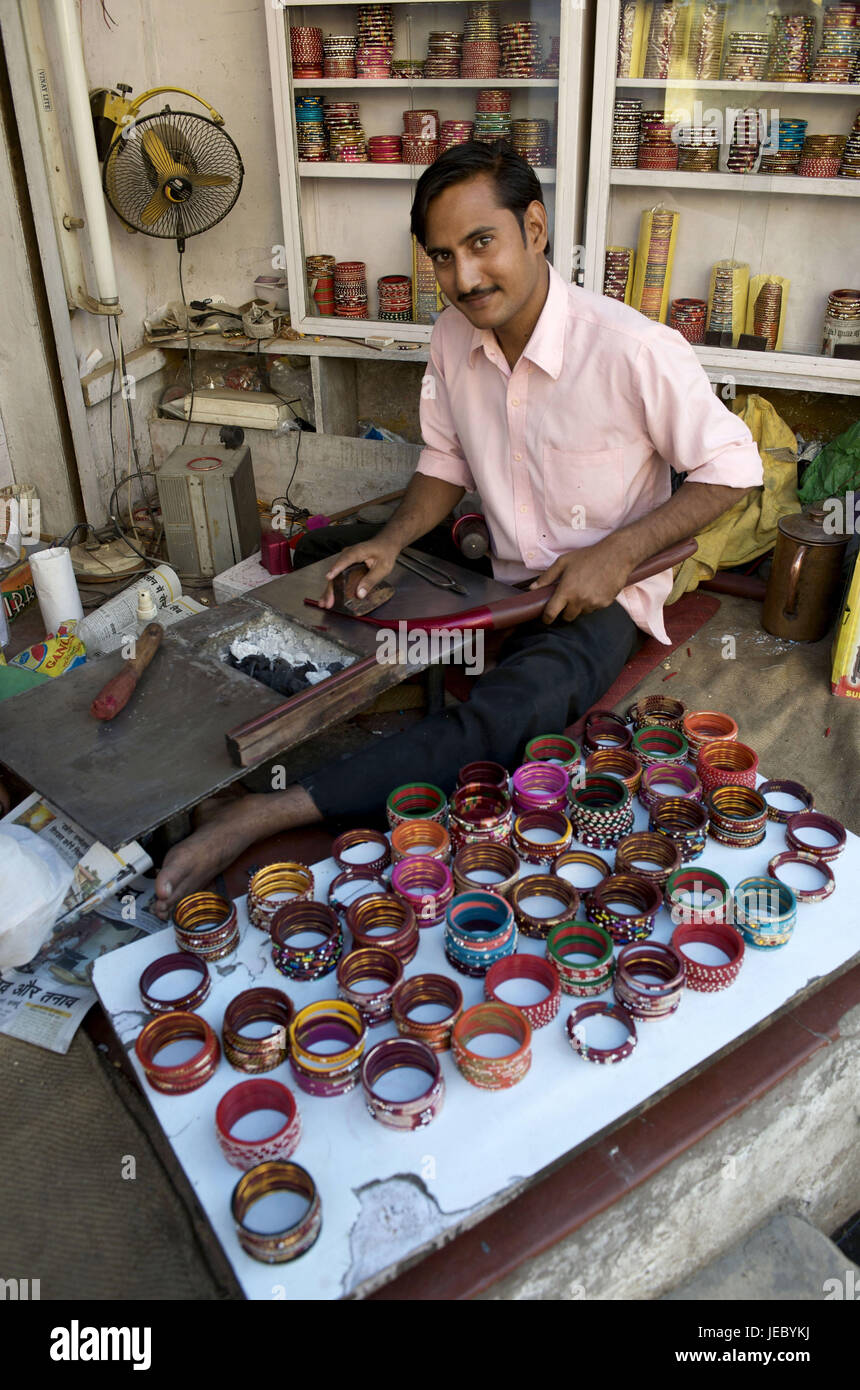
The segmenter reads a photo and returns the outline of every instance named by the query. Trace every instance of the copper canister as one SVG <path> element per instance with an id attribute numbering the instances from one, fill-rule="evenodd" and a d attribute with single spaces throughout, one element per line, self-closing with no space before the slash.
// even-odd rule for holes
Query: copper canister
<path id="1" fill-rule="evenodd" d="M 783 517 L 778 524 L 778 535 L 762 613 L 762 623 L 765 630 L 776 636 L 798 641 L 815 641 L 824 636 L 834 619 L 842 588 L 842 563 L 848 539 L 842 528 L 835 530 L 823 508 L 811 508 L 807 511 Z"/>

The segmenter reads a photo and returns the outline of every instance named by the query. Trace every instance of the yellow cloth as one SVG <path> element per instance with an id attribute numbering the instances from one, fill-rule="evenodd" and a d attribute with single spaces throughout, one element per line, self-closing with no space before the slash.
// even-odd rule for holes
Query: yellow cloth
<path id="1" fill-rule="evenodd" d="M 713 577 L 718 568 L 729 568 L 751 561 L 771 549 L 776 542 L 778 521 L 781 517 L 802 510 L 797 494 L 797 439 L 770 402 L 754 393 L 732 403 L 732 408 L 747 424 L 759 449 L 764 471 L 763 487 L 748 495 L 697 535 L 698 551 L 681 565 L 675 576 L 673 588 L 667 602 L 671 604 L 704 580 Z"/>

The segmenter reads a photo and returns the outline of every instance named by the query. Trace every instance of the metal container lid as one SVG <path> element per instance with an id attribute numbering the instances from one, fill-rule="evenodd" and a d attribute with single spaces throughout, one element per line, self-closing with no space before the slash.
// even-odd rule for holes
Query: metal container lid
<path id="1" fill-rule="evenodd" d="M 822 507 L 812 507 L 807 510 L 783 517 L 778 521 L 778 530 L 784 535 L 805 545 L 839 545 L 844 546 L 849 537 L 840 527 L 834 528 L 835 517 Z M 823 525 L 827 521 L 827 530 Z"/>

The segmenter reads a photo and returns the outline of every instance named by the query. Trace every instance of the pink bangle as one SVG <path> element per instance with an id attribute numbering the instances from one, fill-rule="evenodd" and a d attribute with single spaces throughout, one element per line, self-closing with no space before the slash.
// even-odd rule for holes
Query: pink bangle
<path id="1" fill-rule="evenodd" d="M 240 1082 L 226 1092 L 218 1104 L 215 1114 L 216 1137 L 223 1154 L 229 1163 L 245 1171 L 266 1160 L 284 1160 L 290 1157 L 298 1145 L 302 1129 L 298 1108 L 292 1092 L 280 1082 L 266 1078 Z M 284 1124 L 274 1133 L 262 1139 L 254 1140 L 241 1139 L 233 1135 L 232 1131 L 238 1121 L 251 1113 L 264 1110 L 276 1111 L 284 1116 Z"/>
<path id="2" fill-rule="evenodd" d="M 444 918 L 446 909 L 454 895 L 454 886 L 451 872 L 447 865 L 438 860 L 423 856 L 412 855 L 398 862 L 392 871 L 391 886 L 395 896 L 412 907 L 419 927 L 429 927 L 439 924 Z"/>
<path id="3" fill-rule="evenodd" d="M 566 804 L 569 782 L 569 775 L 565 768 L 553 763 L 541 762 L 528 762 L 517 768 L 512 776 L 512 794 L 515 813 L 534 811 L 563 811 Z"/>

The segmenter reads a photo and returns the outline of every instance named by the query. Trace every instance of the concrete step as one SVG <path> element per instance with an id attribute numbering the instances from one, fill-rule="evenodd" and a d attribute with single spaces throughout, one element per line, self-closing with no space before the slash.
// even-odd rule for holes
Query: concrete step
<path id="1" fill-rule="evenodd" d="M 802 1218 L 792 1214 L 777 1214 L 681 1285 L 663 1296 L 663 1300 L 687 1301 L 786 1300 L 791 1301 L 860 1300 L 860 1267 L 851 1260 L 826 1236 Z"/>

